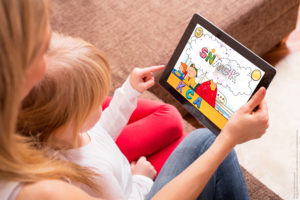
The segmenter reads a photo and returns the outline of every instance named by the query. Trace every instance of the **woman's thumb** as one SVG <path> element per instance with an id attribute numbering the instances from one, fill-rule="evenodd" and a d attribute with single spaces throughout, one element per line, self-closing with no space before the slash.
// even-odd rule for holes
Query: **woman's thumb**
<path id="1" fill-rule="evenodd" d="M 261 87 L 252 97 L 249 101 L 248 100 L 247 106 L 249 110 L 249 111 L 253 111 L 263 100 L 265 96 L 266 92 L 266 89 L 263 87 Z"/>

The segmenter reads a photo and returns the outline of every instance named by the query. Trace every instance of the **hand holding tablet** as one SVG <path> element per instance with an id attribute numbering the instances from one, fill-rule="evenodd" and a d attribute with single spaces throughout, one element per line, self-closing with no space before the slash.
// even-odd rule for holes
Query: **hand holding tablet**
<path id="1" fill-rule="evenodd" d="M 226 138 L 232 143 L 232 147 L 239 144 L 255 139 L 260 138 L 266 131 L 269 125 L 268 120 L 268 110 L 267 105 L 264 99 L 266 92 L 265 88 L 261 87 L 252 97 L 249 101 L 245 104 L 232 115 L 222 130 L 221 134 L 225 135 Z"/>
<path id="2" fill-rule="evenodd" d="M 206 126 L 216 134 L 220 132 L 234 112 L 247 102 L 256 91 L 261 87 L 268 87 L 276 72 L 274 68 L 245 47 L 208 21 L 195 13 L 193 17 L 160 79 L 160 84 L 178 100 L 189 111 Z"/>

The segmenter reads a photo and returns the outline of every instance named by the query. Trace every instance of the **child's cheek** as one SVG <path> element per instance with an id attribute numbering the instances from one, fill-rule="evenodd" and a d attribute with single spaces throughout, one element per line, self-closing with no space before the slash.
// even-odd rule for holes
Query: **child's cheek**
<path id="1" fill-rule="evenodd" d="M 94 113 L 92 118 L 94 119 L 91 119 L 92 125 L 92 127 L 99 121 L 102 114 L 102 108 L 97 109 Z"/>
<path id="2" fill-rule="evenodd" d="M 83 127 L 83 130 L 82 131 L 84 132 L 89 130 L 94 127 L 99 120 L 102 114 L 102 109 L 98 109 L 92 113 L 89 117 L 87 121 Z"/>
<path id="3" fill-rule="evenodd" d="M 101 117 L 102 113 L 102 108 L 98 109 L 97 113 L 98 113 L 97 117 L 97 121 L 99 121 Z"/>

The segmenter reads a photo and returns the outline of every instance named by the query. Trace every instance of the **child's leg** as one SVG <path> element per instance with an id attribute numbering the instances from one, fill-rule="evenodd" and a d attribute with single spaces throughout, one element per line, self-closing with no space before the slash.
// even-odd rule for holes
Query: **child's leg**
<path id="1" fill-rule="evenodd" d="M 148 100 L 143 99 L 139 99 L 136 110 L 133 113 L 131 117 L 127 126 L 123 130 L 116 142 L 123 153 L 125 154 L 129 161 L 135 160 L 141 156 L 147 156 L 156 152 L 165 147 L 181 136 L 183 133 L 183 123 L 182 118 L 180 114 L 175 107 L 170 105 L 159 102 Z M 111 98 L 108 98 L 103 104 L 103 108 L 107 107 Z"/>

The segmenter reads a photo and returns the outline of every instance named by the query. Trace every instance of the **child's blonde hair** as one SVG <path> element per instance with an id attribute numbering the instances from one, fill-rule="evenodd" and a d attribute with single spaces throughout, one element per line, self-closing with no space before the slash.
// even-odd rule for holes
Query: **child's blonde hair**
<path id="1" fill-rule="evenodd" d="M 109 64 L 100 51 L 91 44 L 80 39 L 53 33 L 49 49 L 46 56 L 47 64 L 47 70 L 43 79 L 32 89 L 27 97 L 23 100 L 21 109 L 18 120 L 18 131 L 23 134 L 33 136 L 37 138 L 41 144 L 47 143 L 55 131 L 71 124 L 74 128 L 73 137 L 74 140 L 89 115 L 96 109 L 101 109 L 101 105 L 108 93 L 110 86 L 110 71 Z"/>

